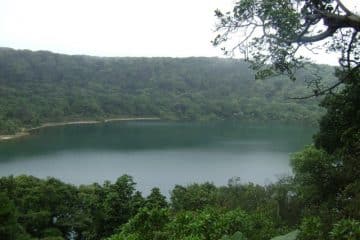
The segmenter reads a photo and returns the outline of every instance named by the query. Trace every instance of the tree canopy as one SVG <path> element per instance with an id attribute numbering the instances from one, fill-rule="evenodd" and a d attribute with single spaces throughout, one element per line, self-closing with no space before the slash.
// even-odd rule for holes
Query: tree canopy
<path id="1" fill-rule="evenodd" d="M 222 48 L 226 54 L 234 55 L 238 52 L 244 54 L 257 71 L 257 76 L 261 78 L 281 73 L 285 73 L 295 80 L 295 71 L 309 61 L 305 51 L 314 52 L 320 47 L 327 52 L 335 52 L 340 54 L 339 59 L 341 70 L 349 72 L 359 67 L 360 47 L 359 35 L 360 25 L 360 16 L 345 6 L 341 0 L 240 0 L 235 5 L 232 12 L 223 13 L 218 10 L 214 11 L 219 21 L 216 29 L 219 34 L 213 41 L 214 46 L 227 45 Z M 349 77 L 343 75 L 337 82 L 328 86 L 320 86 L 318 79 L 314 79 L 314 95 L 326 94 L 334 89 L 342 83 L 346 83 Z"/>

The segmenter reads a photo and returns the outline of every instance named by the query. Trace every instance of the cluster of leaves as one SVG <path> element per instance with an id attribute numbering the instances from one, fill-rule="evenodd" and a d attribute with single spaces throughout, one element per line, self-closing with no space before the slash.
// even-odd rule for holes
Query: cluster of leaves
<path id="1" fill-rule="evenodd" d="M 235 119 L 250 121 L 278 121 L 315 123 L 322 112 L 317 105 L 318 101 L 289 101 L 288 97 L 302 95 L 309 91 L 305 82 L 290 83 L 280 77 L 265 81 L 254 81 L 254 74 L 244 61 L 212 58 L 186 58 L 182 59 L 160 58 L 104 58 L 84 56 L 69 56 L 44 52 L 18 51 L 1 48 L 0 53 L 0 134 L 11 134 L 23 127 L 35 126 L 45 122 L 50 122 L 83 119 L 96 119 L 126 116 L 156 116 L 166 119 L 182 120 Z M 299 78 L 310 80 L 313 78 L 312 73 L 320 70 L 319 74 L 332 80 L 333 68 L 325 66 L 310 66 L 307 70 L 299 74 Z"/>

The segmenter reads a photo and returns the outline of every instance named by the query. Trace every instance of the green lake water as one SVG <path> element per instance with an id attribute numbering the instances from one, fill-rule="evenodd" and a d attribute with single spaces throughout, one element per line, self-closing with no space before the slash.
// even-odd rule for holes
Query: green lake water
<path id="1" fill-rule="evenodd" d="M 224 185 L 232 177 L 240 177 L 242 182 L 254 182 L 260 184 L 267 184 L 285 174 L 291 174 L 289 159 L 290 154 L 301 149 L 307 144 L 311 143 L 311 138 L 316 129 L 304 126 L 273 124 L 244 124 L 236 122 L 194 123 L 161 122 L 155 121 L 131 121 L 100 124 L 56 127 L 37 130 L 30 136 L 23 138 L 0 143 L 0 176 L 28 174 L 40 177 L 52 176 L 72 184 L 87 184 L 95 182 L 101 183 L 105 180 L 113 181 L 123 174 L 130 174 L 137 183 L 137 189 L 147 194 L 151 188 L 158 186 L 166 196 L 176 183 L 184 185 L 191 183 L 209 181 L 219 185 Z"/>

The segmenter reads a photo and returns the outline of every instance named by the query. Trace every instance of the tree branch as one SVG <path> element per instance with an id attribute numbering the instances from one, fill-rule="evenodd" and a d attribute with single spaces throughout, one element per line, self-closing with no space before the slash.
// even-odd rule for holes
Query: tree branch
<path id="1" fill-rule="evenodd" d="M 304 43 L 315 42 L 320 41 L 328 37 L 333 36 L 337 29 L 350 27 L 355 29 L 356 31 L 360 31 L 360 17 L 356 15 L 346 16 L 336 15 L 334 14 L 322 13 L 326 16 L 322 16 L 324 17 L 324 24 L 329 27 L 326 30 L 320 34 L 312 36 L 304 36 L 303 37 L 304 33 L 300 34 L 299 37 L 294 41 Z"/>
<path id="2" fill-rule="evenodd" d="M 295 42 L 306 43 L 315 42 L 320 41 L 328 37 L 330 37 L 335 33 L 337 29 L 336 28 L 332 28 L 328 27 L 328 29 L 320 34 L 312 36 L 301 36 L 295 40 Z"/>
<path id="3" fill-rule="evenodd" d="M 352 46 L 355 40 L 358 33 L 357 31 L 354 31 L 352 35 L 351 40 L 348 46 L 347 53 L 347 55 L 348 69 L 352 68 L 351 67 L 351 61 L 350 57 L 352 49 Z"/>
<path id="4" fill-rule="evenodd" d="M 313 94 L 301 97 L 290 97 L 287 99 L 297 100 L 301 100 L 308 99 L 313 97 L 317 97 L 325 94 L 329 92 L 337 87 L 343 83 L 342 81 L 338 81 L 338 82 L 327 88 L 319 91 L 320 90 L 314 90 L 314 92 Z"/>
<path id="5" fill-rule="evenodd" d="M 302 100 L 320 96 L 330 92 L 345 82 L 354 72 L 360 68 L 360 65 L 357 65 L 357 66 L 353 68 L 349 71 L 347 72 L 346 76 L 341 77 L 338 82 L 325 89 L 319 90 L 318 89 L 314 90 L 314 94 L 308 95 L 309 96 L 297 97 L 290 97 L 287 99 L 298 100 Z"/>
<path id="6" fill-rule="evenodd" d="M 341 0 L 336 0 L 336 1 L 341 9 L 347 14 L 345 15 L 349 15 L 347 16 L 352 15 L 356 15 L 350 11 L 342 2 Z"/>

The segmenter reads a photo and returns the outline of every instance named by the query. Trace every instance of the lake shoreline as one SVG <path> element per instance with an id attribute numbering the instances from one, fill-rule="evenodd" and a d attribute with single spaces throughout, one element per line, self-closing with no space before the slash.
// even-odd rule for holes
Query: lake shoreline
<path id="1" fill-rule="evenodd" d="M 79 125 L 96 124 L 112 122 L 119 121 L 141 121 L 143 120 L 148 121 L 161 120 L 160 118 L 156 117 L 130 117 L 126 118 L 112 118 L 101 120 L 84 120 L 74 121 L 54 122 L 50 122 L 42 124 L 39 126 L 26 129 L 24 129 L 20 132 L 10 135 L 0 135 L 0 142 L 15 139 L 21 138 L 27 136 L 29 136 L 31 131 L 37 130 L 45 128 L 62 126 L 73 125 Z"/>

